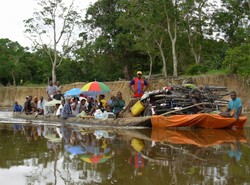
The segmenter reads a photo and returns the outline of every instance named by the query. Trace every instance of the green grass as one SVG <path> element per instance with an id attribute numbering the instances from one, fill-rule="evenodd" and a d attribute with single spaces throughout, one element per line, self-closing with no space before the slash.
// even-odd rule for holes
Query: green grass
<path id="1" fill-rule="evenodd" d="M 219 75 L 228 74 L 228 70 L 226 69 L 221 69 L 219 70 L 211 70 L 205 73 L 205 74 L 210 75 Z"/>

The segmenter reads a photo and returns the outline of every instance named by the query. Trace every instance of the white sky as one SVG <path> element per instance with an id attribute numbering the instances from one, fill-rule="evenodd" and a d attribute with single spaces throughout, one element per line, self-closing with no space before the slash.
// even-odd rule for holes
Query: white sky
<path id="1" fill-rule="evenodd" d="M 0 8 L 0 38 L 7 38 L 11 40 L 12 41 L 17 41 L 20 45 L 24 47 L 29 46 L 30 48 L 31 44 L 32 43 L 28 40 L 30 39 L 25 38 L 24 31 L 24 25 L 23 20 L 27 19 L 32 17 L 34 10 L 37 5 L 36 0 L 0 0 L 1 3 Z M 77 6 L 78 4 L 80 9 L 86 9 L 89 5 L 90 3 L 94 4 L 93 3 L 97 1 L 98 0 L 75 0 Z M 72 2 L 69 0 L 64 0 L 65 2 L 69 1 Z"/>

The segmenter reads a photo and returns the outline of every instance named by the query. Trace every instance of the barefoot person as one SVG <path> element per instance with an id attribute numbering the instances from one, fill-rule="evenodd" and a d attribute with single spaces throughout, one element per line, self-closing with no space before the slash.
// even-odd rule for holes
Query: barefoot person
<path id="1" fill-rule="evenodd" d="M 230 92 L 231 99 L 228 103 L 228 107 L 226 111 L 219 114 L 222 116 L 225 117 L 236 117 L 234 118 L 238 119 L 242 112 L 242 103 L 241 99 L 237 97 L 237 95 L 235 91 L 231 91 L 233 92 Z"/>

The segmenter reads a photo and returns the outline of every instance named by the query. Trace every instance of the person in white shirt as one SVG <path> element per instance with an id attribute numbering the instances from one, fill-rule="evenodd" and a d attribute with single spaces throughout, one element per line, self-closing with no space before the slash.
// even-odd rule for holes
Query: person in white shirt
<path id="1" fill-rule="evenodd" d="M 56 116 L 59 117 L 60 117 L 61 113 L 65 103 L 65 100 L 62 100 L 61 103 L 56 112 Z"/>
<path id="2" fill-rule="evenodd" d="M 80 106 L 79 99 L 76 97 L 75 96 L 72 100 L 71 106 L 72 114 L 72 115 L 76 117 L 79 113 L 80 111 Z"/>
<path id="3" fill-rule="evenodd" d="M 39 115 L 44 115 L 45 106 L 46 102 L 46 99 L 45 101 L 43 96 L 40 96 L 40 100 L 38 102 L 37 106 L 37 110 Z"/>

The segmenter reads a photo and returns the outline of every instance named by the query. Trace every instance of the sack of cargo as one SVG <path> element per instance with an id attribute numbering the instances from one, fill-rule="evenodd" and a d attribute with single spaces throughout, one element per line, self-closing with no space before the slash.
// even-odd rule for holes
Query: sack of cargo
<path id="1" fill-rule="evenodd" d="M 131 112 L 133 116 L 137 116 L 145 109 L 144 104 L 140 101 L 138 101 L 132 106 L 131 111 Z"/>

